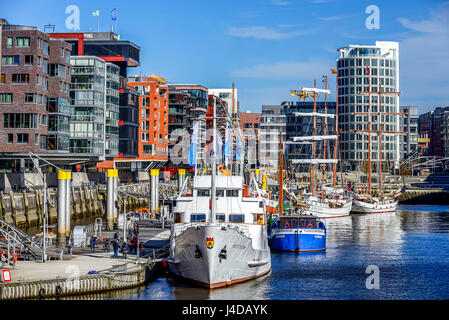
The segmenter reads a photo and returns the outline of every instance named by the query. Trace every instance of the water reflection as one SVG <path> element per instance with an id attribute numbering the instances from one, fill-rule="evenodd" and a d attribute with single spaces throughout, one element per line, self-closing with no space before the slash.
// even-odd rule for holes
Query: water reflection
<path id="1" fill-rule="evenodd" d="M 126 294 L 114 296 L 99 296 L 98 299 L 194 299 L 214 299 L 251 300 L 260 299 L 449 299 L 449 275 L 446 271 L 449 265 L 449 206 L 399 206 L 397 213 L 366 214 L 326 220 L 327 234 L 327 248 L 326 252 L 304 253 L 272 253 L 272 270 L 271 274 L 249 282 L 211 291 L 203 288 L 196 287 L 185 281 L 162 277 L 149 284 L 143 289 L 126 290 Z M 381 277 L 379 290 L 368 290 L 365 285 L 367 275 L 365 271 L 368 265 L 375 265 L 379 267 Z"/>

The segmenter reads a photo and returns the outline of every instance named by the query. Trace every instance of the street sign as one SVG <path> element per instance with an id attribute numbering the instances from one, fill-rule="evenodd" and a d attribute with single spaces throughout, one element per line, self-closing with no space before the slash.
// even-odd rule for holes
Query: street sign
<path id="1" fill-rule="evenodd" d="M 2 270 L 2 281 L 5 282 L 11 282 L 11 274 L 9 269 L 4 269 L 6 270 Z"/>

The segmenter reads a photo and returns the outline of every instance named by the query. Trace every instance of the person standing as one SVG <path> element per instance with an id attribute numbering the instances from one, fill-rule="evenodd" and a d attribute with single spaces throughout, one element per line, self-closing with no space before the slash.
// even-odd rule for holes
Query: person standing
<path id="1" fill-rule="evenodd" d="M 70 237 L 68 237 L 67 242 L 67 251 L 69 255 L 72 255 L 72 241 Z"/>
<path id="2" fill-rule="evenodd" d="M 139 233 L 139 227 L 137 223 L 137 222 L 134 223 L 134 227 L 133 229 L 134 233 L 136 236 L 137 237 Z"/>
<path id="3" fill-rule="evenodd" d="M 116 239 L 114 240 L 113 241 L 113 249 L 114 251 L 113 258 L 118 258 L 118 251 L 119 247 L 118 240 Z"/>
<path id="4" fill-rule="evenodd" d="M 91 247 L 91 251 L 93 252 L 95 251 L 95 247 L 97 238 L 93 235 L 92 234 L 90 241 Z"/>
<path id="5" fill-rule="evenodd" d="M 127 255 L 129 251 L 129 246 L 127 242 L 124 242 L 121 248 L 123 256 L 126 260 L 127 256 Z"/>

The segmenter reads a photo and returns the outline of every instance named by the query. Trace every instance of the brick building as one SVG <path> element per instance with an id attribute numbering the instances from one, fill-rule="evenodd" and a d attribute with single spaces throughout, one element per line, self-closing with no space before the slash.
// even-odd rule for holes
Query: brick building
<path id="1" fill-rule="evenodd" d="M 13 25 L 3 22 L 1 39 L 0 92 L 0 154 L 2 155 L 1 166 L 6 169 L 19 167 L 23 169 L 26 161 L 20 159 L 27 157 L 27 152 L 32 152 L 50 157 L 69 152 L 69 88 L 71 80 L 70 52 L 72 46 L 63 41 L 51 39 L 49 35 L 40 31 L 36 28 L 29 26 Z"/>

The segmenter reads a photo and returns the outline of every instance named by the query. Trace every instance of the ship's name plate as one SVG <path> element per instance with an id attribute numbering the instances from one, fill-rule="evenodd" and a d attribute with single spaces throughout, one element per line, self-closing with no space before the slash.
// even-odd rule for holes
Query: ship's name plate
<path id="1" fill-rule="evenodd" d="M 246 246 L 238 244 L 234 244 L 233 243 L 232 248 L 238 249 L 242 249 L 242 250 L 246 248 Z"/>

